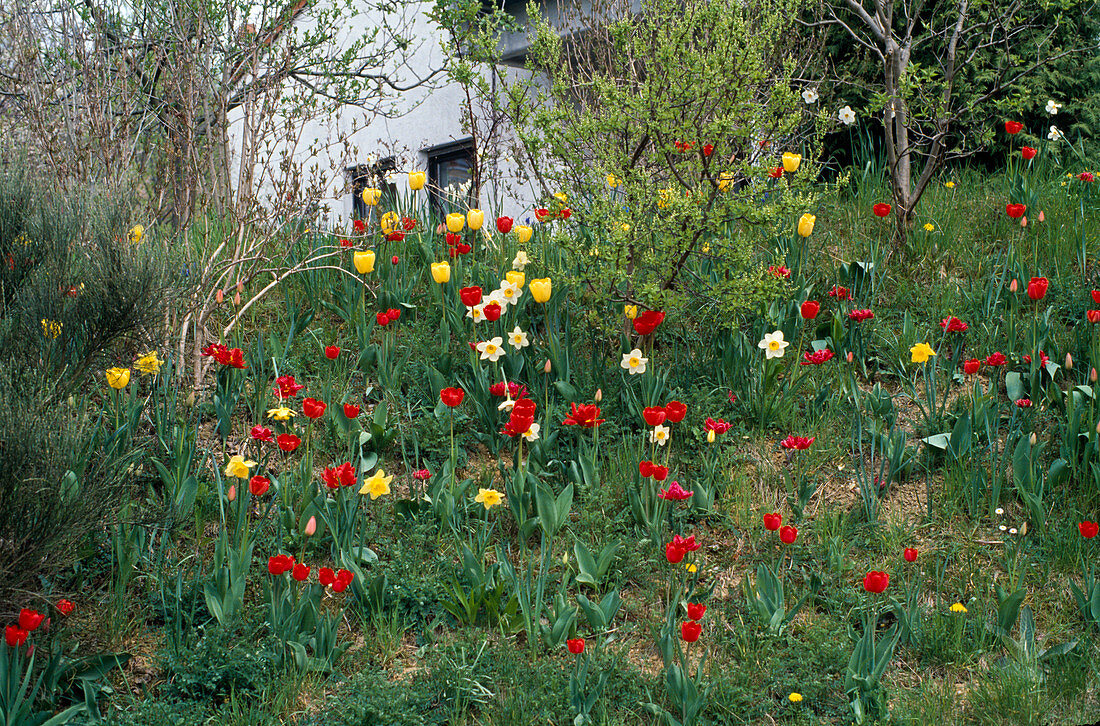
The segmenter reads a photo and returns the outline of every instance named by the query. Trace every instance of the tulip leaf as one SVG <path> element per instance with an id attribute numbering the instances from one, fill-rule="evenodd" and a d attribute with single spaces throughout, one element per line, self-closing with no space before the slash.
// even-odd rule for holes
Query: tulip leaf
<path id="1" fill-rule="evenodd" d="M 927 445 L 942 451 L 946 451 L 951 441 L 951 433 L 943 433 L 935 434 L 921 439 L 921 441 Z"/>
<path id="2" fill-rule="evenodd" d="M 1006 374 L 1005 379 L 1005 383 L 1007 396 L 1011 401 L 1015 401 L 1024 397 L 1024 393 L 1022 375 L 1018 372 L 1014 371 Z"/>

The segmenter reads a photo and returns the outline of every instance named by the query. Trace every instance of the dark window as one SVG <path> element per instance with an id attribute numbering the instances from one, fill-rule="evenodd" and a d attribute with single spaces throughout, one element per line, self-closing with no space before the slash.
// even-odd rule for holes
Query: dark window
<path id="1" fill-rule="evenodd" d="M 369 188 L 376 188 L 382 190 L 382 197 L 379 202 L 379 207 L 387 208 L 392 206 L 396 193 L 396 186 L 386 181 L 386 174 L 396 170 L 396 161 L 394 157 L 386 157 L 371 165 L 357 165 L 346 169 L 351 185 L 353 219 L 362 219 L 368 216 L 368 209 L 361 196 L 364 189 Z"/>
<path id="2" fill-rule="evenodd" d="M 428 173 L 431 190 L 431 202 L 433 210 L 436 214 L 442 216 L 446 211 L 458 209 L 464 211 L 473 201 L 472 177 L 474 153 L 471 141 L 462 142 L 428 150 Z"/>

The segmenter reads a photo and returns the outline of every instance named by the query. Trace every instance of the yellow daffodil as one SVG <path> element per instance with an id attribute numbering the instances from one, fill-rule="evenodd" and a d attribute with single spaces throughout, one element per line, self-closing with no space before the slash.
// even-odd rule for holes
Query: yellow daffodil
<path id="1" fill-rule="evenodd" d="M 530 241 L 533 235 L 533 228 L 526 225 L 516 225 L 514 229 L 517 240 L 520 244 L 525 244 Z"/>
<path id="2" fill-rule="evenodd" d="M 785 152 L 782 156 L 782 163 L 784 170 L 788 173 L 793 173 L 797 171 L 800 165 L 802 155 L 789 152 Z"/>
<path id="3" fill-rule="evenodd" d="M 479 209 L 472 209 L 467 212 L 466 219 L 466 223 L 471 230 L 477 231 L 483 226 L 484 218 L 484 213 Z"/>
<path id="4" fill-rule="evenodd" d="M 529 285 L 529 290 L 536 303 L 545 303 L 550 299 L 552 291 L 552 284 L 550 278 L 532 279 Z"/>
<path id="5" fill-rule="evenodd" d="M 449 213 L 446 217 L 446 226 L 449 232 L 456 234 L 462 231 L 466 223 L 466 216 L 460 213 Z"/>
<path id="6" fill-rule="evenodd" d="M 951 612 L 964 614 L 968 612 L 967 608 L 962 604 L 956 601 L 950 608 Z"/>
<path id="7" fill-rule="evenodd" d="M 129 232 L 129 238 L 132 244 L 136 245 L 140 245 L 143 241 L 145 229 L 142 225 L 134 225 Z"/>
<path id="8" fill-rule="evenodd" d="M 475 502 L 482 504 L 486 510 L 487 510 L 502 503 L 503 497 L 502 493 L 494 489 L 479 488 L 477 496 L 475 498 Z"/>
<path id="9" fill-rule="evenodd" d="M 449 281 L 451 269 L 449 263 L 444 261 L 445 262 L 433 263 L 431 265 L 431 272 L 433 280 L 439 284 L 443 284 Z"/>
<path id="10" fill-rule="evenodd" d="M 361 494 L 369 494 L 372 500 L 390 493 L 390 484 L 393 479 L 392 475 L 387 477 L 383 469 L 378 469 L 375 474 L 365 480 L 363 485 L 359 492 Z"/>
<path id="11" fill-rule="evenodd" d="M 288 407 L 284 406 L 272 409 L 267 411 L 267 416 L 276 420 L 277 421 L 287 421 L 296 415 L 296 412 Z"/>
<path id="12" fill-rule="evenodd" d="M 613 174 L 607 174 L 606 179 L 607 184 L 611 188 L 616 188 L 621 185 L 621 181 L 618 177 Z"/>
<path id="13" fill-rule="evenodd" d="M 931 356 L 935 356 L 936 354 L 935 350 L 925 343 L 918 343 L 910 348 L 911 356 L 911 361 L 914 363 L 926 363 Z"/>
<path id="14" fill-rule="evenodd" d="M 388 235 L 401 228 L 401 220 L 399 215 L 396 212 L 390 211 L 381 216 L 380 223 L 381 228 L 384 234 Z"/>
<path id="15" fill-rule="evenodd" d="M 525 283 L 525 274 L 521 271 L 514 270 L 506 272 L 505 277 L 508 282 L 515 285 L 518 288 L 522 288 Z"/>
<path id="16" fill-rule="evenodd" d="M 414 191 L 418 191 L 424 188 L 426 181 L 426 176 L 424 171 L 413 171 L 408 174 L 408 185 L 410 190 Z"/>
<path id="17" fill-rule="evenodd" d="M 381 190 L 374 188 L 364 188 L 361 194 L 361 198 L 364 204 L 368 206 L 373 206 L 377 205 L 381 195 Z"/>
<path id="18" fill-rule="evenodd" d="M 722 172 L 718 178 L 718 186 L 720 192 L 727 192 L 731 184 L 734 179 L 734 175 L 729 172 Z"/>
<path id="19" fill-rule="evenodd" d="M 163 361 L 158 358 L 157 354 L 154 350 L 138 358 L 134 363 L 134 367 L 144 374 L 150 374 L 154 375 L 158 373 Z"/>
<path id="20" fill-rule="evenodd" d="M 227 464 L 224 472 L 227 477 L 232 477 L 245 479 L 250 477 L 250 468 L 256 465 L 256 461 L 247 460 L 241 455 L 234 455 Z"/>
<path id="21" fill-rule="evenodd" d="M 803 237 L 808 237 L 812 234 L 816 220 L 816 216 L 808 213 L 805 213 L 799 220 L 797 227 L 797 233 Z"/>
<path id="22" fill-rule="evenodd" d="M 117 390 L 121 389 L 127 386 L 130 380 L 131 372 L 128 368 L 114 367 L 106 370 L 106 378 L 109 385 L 113 388 Z"/>
<path id="23" fill-rule="evenodd" d="M 371 249 L 364 251 L 357 251 L 353 253 L 353 262 L 356 269 L 360 274 L 367 274 L 373 272 L 376 258 L 375 254 Z"/>

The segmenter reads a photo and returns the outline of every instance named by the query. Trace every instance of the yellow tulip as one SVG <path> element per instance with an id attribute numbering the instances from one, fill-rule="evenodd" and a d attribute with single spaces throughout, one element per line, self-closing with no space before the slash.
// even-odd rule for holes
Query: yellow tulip
<path id="1" fill-rule="evenodd" d="M 392 211 L 384 213 L 380 220 L 380 225 L 384 234 L 388 235 L 400 227 L 401 221 L 399 215 Z"/>
<path id="2" fill-rule="evenodd" d="M 353 253 L 353 262 L 356 269 L 360 274 L 368 274 L 374 270 L 376 256 L 374 252 L 370 250 L 364 251 L 357 251 Z"/>
<path id="3" fill-rule="evenodd" d="M 476 231 L 482 228 L 484 220 L 484 213 L 479 209 L 472 209 L 468 211 L 466 218 L 466 222 L 470 229 Z"/>
<path id="4" fill-rule="evenodd" d="M 424 188 L 426 181 L 426 174 L 422 171 L 413 171 L 408 174 L 408 185 L 410 190 L 414 191 L 418 191 Z"/>
<path id="5" fill-rule="evenodd" d="M 782 164 L 785 171 L 789 173 L 793 173 L 797 171 L 800 165 L 802 155 L 789 152 L 785 152 L 782 156 Z"/>
<path id="6" fill-rule="evenodd" d="M 516 285 L 517 288 L 522 288 L 525 283 L 525 274 L 521 271 L 512 270 L 507 272 L 505 276 L 507 282 Z"/>
<path id="7" fill-rule="evenodd" d="M 806 213 L 799 219 L 797 227 L 797 233 L 803 237 L 809 237 L 813 232 L 816 216 L 808 213 Z"/>
<path id="8" fill-rule="evenodd" d="M 632 320 L 637 317 L 638 313 L 638 305 L 624 305 L 624 314 L 627 318 Z"/>
<path id="9" fill-rule="evenodd" d="M 451 269 L 449 263 L 444 261 L 445 262 L 433 263 L 431 266 L 431 273 L 435 282 L 439 284 L 443 284 L 449 281 Z"/>
<path id="10" fill-rule="evenodd" d="M 538 303 L 545 303 L 550 299 L 552 291 L 552 284 L 550 278 L 531 279 L 529 286 L 530 292 L 534 300 Z"/>
<path id="11" fill-rule="evenodd" d="M 106 370 L 106 376 L 108 384 L 113 388 L 117 390 L 121 389 L 127 386 L 130 380 L 131 373 L 128 368 L 114 367 Z"/>
<path id="12" fill-rule="evenodd" d="M 734 178 L 733 174 L 728 172 L 724 172 L 719 175 L 718 184 L 719 191 L 723 192 L 727 191 Z"/>
<path id="13" fill-rule="evenodd" d="M 533 230 L 530 226 L 522 225 L 517 225 L 514 229 L 517 239 L 520 244 L 525 244 L 533 237 Z"/>
<path id="14" fill-rule="evenodd" d="M 448 230 L 452 233 L 457 234 L 463 230 L 466 220 L 465 214 L 457 213 L 449 213 L 446 217 L 446 225 Z"/>
<path id="15" fill-rule="evenodd" d="M 568 200 L 567 195 L 561 192 L 558 192 L 552 196 L 564 205 Z"/>
<path id="16" fill-rule="evenodd" d="M 362 201 L 368 206 L 376 206 L 381 196 L 381 190 L 374 188 L 365 188 L 361 194 Z"/>
<path id="17" fill-rule="evenodd" d="M 129 238 L 132 244 L 139 245 L 143 240 L 145 228 L 141 225 L 134 225 L 129 232 Z"/>

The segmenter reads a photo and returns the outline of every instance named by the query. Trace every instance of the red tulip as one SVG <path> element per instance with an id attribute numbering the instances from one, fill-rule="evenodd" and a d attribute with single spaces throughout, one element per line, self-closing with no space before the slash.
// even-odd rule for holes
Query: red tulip
<path id="1" fill-rule="evenodd" d="M 904 559 L 908 562 L 913 562 L 917 559 L 918 555 L 918 550 L 914 548 L 905 548 L 903 555 Z"/>
<path id="2" fill-rule="evenodd" d="M 1037 301 L 1043 299 L 1047 293 L 1049 285 L 1049 280 L 1045 277 L 1032 277 L 1027 286 L 1027 294 L 1030 299 Z"/>
<path id="3" fill-rule="evenodd" d="M 675 481 L 670 484 L 668 488 L 663 490 L 659 490 L 658 497 L 667 501 L 682 501 L 691 498 L 694 492 L 684 490 L 678 482 L 679 481 Z"/>
<path id="4" fill-rule="evenodd" d="M 533 211 L 537 221 L 542 222 L 546 220 L 550 215 L 549 209 L 544 208 L 537 208 Z"/>
<path id="5" fill-rule="evenodd" d="M 1032 401 L 1027 398 L 1020 398 L 1015 401 L 1015 405 L 1019 408 L 1030 408 L 1032 405 Z"/>
<path id="6" fill-rule="evenodd" d="M 277 576 L 289 571 L 293 566 L 293 558 L 287 555 L 277 555 L 269 558 L 268 570 L 270 574 Z"/>
<path id="7" fill-rule="evenodd" d="M 1013 121 L 1005 121 L 1004 127 L 1007 134 L 1012 135 L 1018 134 L 1022 129 L 1023 131 L 1024 126 L 1021 122 Z"/>
<path id="8" fill-rule="evenodd" d="M 323 483 L 331 490 L 338 489 L 340 485 L 337 471 L 335 468 L 325 467 L 322 472 L 321 477 Z"/>
<path id="9" fill-rule="evenodd" d="M 864 589 L 868 592 L 876 594 L 881 594 L 887 587 L 889 583 L 889 576 L 886 572 L 876 571 L 871 571 L 866 574 L 863 583 Z"/>
<path id="10" fill-rule="evenodd" d="M 354 577 L 354 573 L 346 569 L 340 568 L 337 573 L 337 583 L 344 583 L 345 585 L 349 584 L 353 581 Z"/>
<path id="11" fill-rule="evenodd" d="M 1023 159 L 1028 160 L 1032 160 L 1036 155 L 1038 151 L 1034 148 L 1026 146 L 1021 148 L 1021 155 Z"/>
<path id="12" fill-rule="evenodd" d="M 1096 323 L 1100 322 L 1100 310 L 1088 310 L 1086 313 L 1086 317 L 1089 323 Z"/>
<path id="13" fill-rule="evenodd" d="M 29 634 L 27 630 L 22 629 L 15 625 L 7 625 L 5 631 L 5 640 L 8 646 L 13 649 L 22 646 L 26 641 Z"/>
<path id="14" fill-rule="evenodd" d="M 44 615 L 37 612 L 37 610 L 24 608 L 20 612 L 18 620 L 19 626 L 22 630 L 32 632 L 37 629 L 44 619 Z"/>
<path id="15" fill-rule="evenodd" d="M 497 218 L 496 223 L 497 228 L 500 233 L 505 234 L 509 233 L 512 229 L 514 220 L 510 217 L 502 216 Z"/>
<path id="16" fill-rule="evenodd" d="M 330 568 L 326 567 L 321 567 L 318 572 L 318 581 L 323 586 L 329 587 L 335 583 L 336 579 L 334 571 Z"/>
<path id="17" fill-rule="evenodd" d="M 274 442 L 273 431 L 269 428 L 257 425 L 257 426 L 252 427 L 250 437 L 255 440 L 262 441 L 270 443 Z"/>
<path id="18" fill-rule="evenodd" d="M 57 601 L 56 606 L 59 612 L 64 615 L 69 615 L 74 611 L 75 605 L 70 601 L 66 599 L 61 599 Z"/>
<path id="19" fill-rule="evenodd" d="M 768 175 L 772 178 L 782 178 L 784 170 L 782 165 L 769 169 Z"/>
<path id="20" fill-rule="evenodd" d="M 461 404 L 464 397 L 464 390 L 456 387 L 450 387 L 441 390 L 440 397 L 442 402 L 449 407 L 456 407 Z"/>
<path id="21" fill-rule="evenodd" d="M 639 463 L 639 475 L 644 478 L 649 478 L 653 476 L 655 466 L 652 461 L 643 461 Z"/>
<path id="22" fill-rule="evenodd" d="M 828 294 L 828 295 L 842 301 L 851 299 L 850 289 L 835 284 Z"/>
<path id="23" fill-rule="evenodd" d="M 338 466 L 336 470 L 340 483 L 344 487 L 352 486 L 357 483 L 357 476 L 355 467 L 349 462 L 345 462 Z"/>
<path id="24" fill-rule="evenodd" d="M 1008 216 L 1013 219 L 1017 219 L 1023 216 L 1026 210 L 1026 204 L 1011 203 L 1006 205 L 1005 209 Z"/>
<path id="25" fill-rule="evenodd" d="M 427 469 L 421 469 L 413 472 L 413 479 L 420 481 L 424 481 L 431 478 L 431 472 Z"/>
<path id="26" fill-rule="evenodd" d="M 534 422 L 534 417 L 536 405 L 533 400 L 525 398 L 515 402 L 511 410 L 509 420 L 502 432 L 505 435 L 512 437 L 522 435 L 528 431 Z"/>
<path id="27" fill-rule="evenodd" d="M 728 432 L 732 425 L 721 418 L 716 420 L 710 417 L 705 420 L 704 426 L 704 430 L 708 431 L 713 431 L 717 434 L 720 435 Z"/>
<path id="28" fill-rule="evenodd" d="M 714 149 L 713 145 L 708 143 L 703 146 L 702 149 L 703 155 L 708 158 L 713 153 L 713 149 Z"/>
<path id="29" fill-rule="evenodd" d="M 585 646 L 585 642 L 583 638 L 575 638 L 566 640 L 567 649 L 571 654 L 578 655 L 584 652 Z"/>
<path id="30" fill-rule="evenodd" d="M 766 529 L 770 531 L 775 531 L 780 528 L 782 521 L 782 515 L 778 513 L 763 514 L 763 522 Z"/>
<path id="31" fill-rule="evenodd" d="M 803 353 L 803 359 L 799 365 L 820 365 L 829 361 L 834 357 L 834 352 L 826 347 L 820 351 Z"/>
<path id="32" fill-rule="evenodd" d="M 473 307 L 479 305 L 483 296 L 483 292 L 480 286 L 462 287 L 459 291 L 460 298 L 464 305 L 468 307 Z"/>
<path id="33" fill-rule="evenodd" d="M 1095 538 L 1100 531 L 1100 525 L 1096 522 L 1086 520 L 1080 523 L 1079 524 L 1079 530 L 1082 537 L 1088 539 Z"/>
<path id="34" fill-rule="evenodd" d="M 664 423 L 667 417 L 667 411 L 662 407 L 650 406 L 652 407 L 646 407 L 643 411 L 643 417 L 649 426 L 655 427 Z"/>
<path id="35" fill-rule="evenodd" d="M 385 312 L 377 312 L 376 315 L 376 323 L 380 326 L 384 327 L 388 325 L 390 321 L 389 315 Z"/>
<path id="36" fill-rule="evenodd" d="M 667 478 L 669 471 L 668 467 L 658 465 L 654 465 L 652 477 L 654 480 L 659 482 L 663 481 Z"/>
<path id="37" fill-rule="evenodd" d="M 971 375 L 977 373 L 981 365 L 981 361 L 978 359 L 967 359 L 963 365 L 964 374 Z"/>
<path id="38" fill-rule="evenodd" d="M 364 233 L 366 230 L 366 224 L 364 220 L 360 219 L 353 220 L 353 228 L 356 233 Z"/>
<path id="39" fill-rule="evenodd" d="M 325 403 L 312 398 L 307 398 L 303 400 L 303 412 L 305 416 L 311 419 L 317 419 L 324 415 L 326 407 Z"/>
<path id="40" fill-rule="evenodd" d="M 300 444 L 300 439 L 298 436 L 291 434 L 282 434 L 277 437 L 277 442 L 280 449 L 286 452 L 293 452 Z"/>
<path id="41" fill-rule="evenodd" d="M 356 419 L 359 415 L 360 411 L 360 407 L 356 405 L 350 404 L 344 404 L 343 409 L 344 415 L 349 419 Z"/>
<path id="42" fill-rule="evenodd" d="M 708 607 L 704 604 L 696 603 L 689 603 L 687 605 L 687 612 L 688 618 L 694 621 L 699 621 L 703 618 Z"/>
<path id="43" fill-rule="evenodd" d="M 785 544 L 792 544 L 796 541 L 798 534 L 797 528 L 789 525 L 785 525 L 780 530 L 780 539 Z"/>
<path id="44" fill-rule="evenodd" d="M 599 417 L 601 412 L 600 408 L 593 404 L 586 404 L 578 406 L 576 403 L 571 403 L 571 414 L 563 421 L 563 425 L 574 425 L 584 428 L 594 428 L 605 421 Z"/>
<path id="45" fill-rule="evenodd" d="M 304 384 L 299 384 L 295 381 L 294 376 L 288 375 L 278 377 L 275 381 L 276 385 L 275 391 L 279 398 L 290 398 L 296 396 L 299 391 L 305 388 Z"/>
<path id="46" fill-rule="evenodd" d="M 261 496 L 269 490 L 271 482 L 270 479 L 259 475 L 256 475 L 251 477 L 249 484 L 250 493 L 254 496 Z"/>
<path id="47" fill-rule="evenodd" d="M 820 302 L 809 300 L 801 304 L 800 311 L 801 316 L 803 319 L 810 320 L 815 319 L 819 313 L 820 309 Z"/>
<path id="48" fill-rule="evenodd" d="M 874 205 L 873 209 L 873 213 L 878 217 L 883 218 L 889 215 L 892 208 L 890 204 L 884 203 L 879 203 Z"/>
<path id="49" fill-rule="evenodd" d="M 311 568 L 301 563 L 299 563 L 293 566 L 292 576 L 296 581 L 301 582 L 305 581 L 309 576 Z"/>
<path id="50" fill-rule="evenodd" d="M 646 310 L 634 318 L 633 322 L 633 326 L 636 332 L 640 335 L 645 335 L 650 334 L 665 320 L 665 313 L 651 310 Z"/>
<path id="51" fill-rule="evenodd" d="M 681 626 L 681 634 L 684 641 L 690 643 L 696 642 L 701 635 L 702 627 L 700 623 L 693 621 L 685 621 Z"/>
<path id="52" fill-rule="evenodd" d="M 942 329 L 946 332 L 966 332 L 968 329 L 968 324 L 953 316 L 950 316 L 942 320 L 940 324 Z"/>
<path id="53" fill-rule="evenodd" d="M 780 446 L 786 449 L 799 450 L 799 451 L 807 449 L 814 443 L 817 437 L 805 437 L 790 435 L 780 442 Z"/>
<path id="54" fill-rule="evenodd" d="M 673 400 L 665 406 L 666 417 L 669 422 L 678 423 L 682 421 L 686 415 L 687 409 L 686 405 L 680 401 Z"/>
<path id="55" fill-rule="evenodd" d="M 866 320 L 874 318 L 874 313 L 868 309 L 860 309 L 849 312 L 848 318 L 856 322 L 862 322 Z"/>
<path id="56" fill-rule="evenodd" d="M 492 322 L 498 320 L 502 313 L 502 308 L 497 302 L 492 302 L 483 308 L 483 313 L 486 320 Z"/>
<path id="57" fill-rule="evenodd" d="M 1006 364 L 1007 360 L 1003 353 L 999 352 L 995 352 L 986 357 L 984 362 L 986 366 L 997 367 L 1003 366 Z"/>

